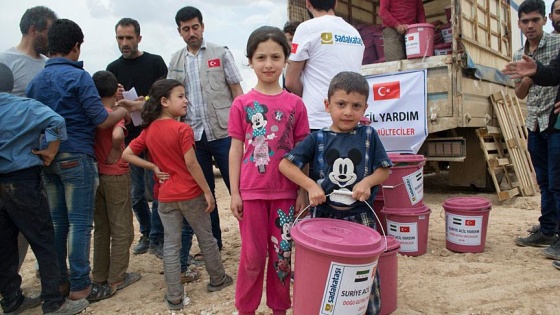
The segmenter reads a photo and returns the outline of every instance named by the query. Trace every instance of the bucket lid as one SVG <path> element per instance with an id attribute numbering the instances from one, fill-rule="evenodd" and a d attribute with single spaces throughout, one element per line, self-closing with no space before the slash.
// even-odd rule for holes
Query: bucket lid
<path id="1" fill-rule="evenodd" d="M 450 49 L 452 45 L 452 43 L 450 42 L 445 42 L 447 43 L 443 43 L 434 45 L 434 49 Z"/>
<path id="2" fill-rule="evenodd" d="M 385 214 L 389 214 L 407 216 L 415 216 L 432 213 L 431 212 L 431 208 L 430 210 L 426 205 L 422 205 L 421 207 L 411 208 L 390 208 L 384 207 L 381 211 L 381 213 Z"/>
<path id="3" fill-rule="evenodd" d="M 394 164 L 401 163 L 420 163 L 425 161 L 425 157 L 423 155 L 407 154 L 392 153 L 388 153 L 388 156 L 390 159 Z"/>
<path id="4" fill-rule="evenodd" d="M 385 236 L 385 237 L 387 244 L 387 250 L 386 248 L 385 252 L 388 252 L 399 249 L 400 247 L 400 242 L 390 235 Z"/>
<path id="5" fill-rule="evenodd" d="M 410 30 L 415 28 L 424 27 L 431 28 L 435 28 L 433 24 L 429 23 L 419 23 L 415 24 L 408 24 L 408 29 Z"/>
<path id="6" fill-rule="evenodd" d="M 359 258 L 376 256 L 385 250 L 385 245 L 379 233 L 370 227 L 356 223 L 342 220 L 332 219 L 314 218 L 298 222 L 291 230 L 290 233 L 295 243 L 321 253 L 334 256 Z"/>
<path id="7" fill-rule="evenodd" d="M 485 198 L 479 197 L 453 197 L 455 198 L 450 198 L 444 201 L 443 206 L 444 210 L 458 210 L 471 211 L 486 210 L 490 210 L 492 205 L 490 201 Z"/>

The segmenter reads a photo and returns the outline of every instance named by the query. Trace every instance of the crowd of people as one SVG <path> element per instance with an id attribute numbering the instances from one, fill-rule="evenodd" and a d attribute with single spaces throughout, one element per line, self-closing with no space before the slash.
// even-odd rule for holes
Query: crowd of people
<path id="1" fill-rule="evenodd" d="M 362 123 L 371 87 L 360 73 L 364 42 L 340 43 L 333 39 L 339 35 L 361 38 L 356 29 L 334 13 L 337 0 L 306 0 L 311 19 L 301 23 L 287 23 L 283 30 L 267 25 L 254 30 L 247 40 L 246 56 L 257 78 L 257 85 L 245 93 L 241 87 L 242 77 L 227 46 L 207 42 L 203 35 L 205 27 L 201 11 L 189 5 L 178 10 L 174 19 L 185 46 L 173 54 L 168 66 L 160 56 L 139 50 L 140 24 L 132 18 L 123 18 L 115 25 L 115 37 L 122 56 L 91 76 L 84 70 L 80 55 L 84 36 L 79 25 L 42 6 L 27 9 L 20 22 L 22 37 L 20 44 L 0 54 L 0 192 L 0 303 L 5 314 L 16 314 L 42 304 L 44 314 L 78 314 L 92 302 L 109 298 L 142 278 L 140 273 L 128 272 L 130 256 L 151 253 L 162 260 L 166 290 L 164 297 L 168 310 L 181 310 L 190 301 L 183 284 L 200 279 L 200 272 L 190 264 L 203 264 L 209 276 L 208 292 L 216 292 L 235 283 L 235 305 L 240 315 L 254 314 L 260 305 L 266 281 L 266 304 L 274 314 L 285 314 L 291 306 L 290 290 L 292 241 L 289 230 L 295 217 L 310 206 L 315 217 L 345 220 L 375 228 L 375 218 L 365 203 L 372 204 L 380 184 L 388 178 L 392 164 L 374 128 Z M 528 40 L 503 71 L 516 79 L 516 95 L 528 98 L 529 148 L 542 194 L 542 216 L 528 237 L 514 240 L 519 246 L 548 246 L 544 255 L 560 261 L 558 229 L 560 203 L 558 131 L 554 105 L 560 98 L 555 87 L 539 87 L 560 83 L 560 38 L 542 31 L 547 18 L 542 0 L 527 0 L 519 7 L 519 26 Z M 237 277 L 226 274 L 221 257 L 223 245 L 215 191 L 214 165 L 218 168 L 231 195 L 230 208 L 238 223 L 242 242 Z M 411 7 L 395 7 L 381 0 L 381 11 L 391 54 L 398 57 L 407 24 L 426 21 L 421 1 L 404 1 Z M 19 270 L 30 245 L 37 260 L 37 273 L 41 281 L 41 296 L 23 295 Z M 381 305 L 379 280 L 375 274 L 365 314 L 379 314 Z M 556 28 L 560 23 L 560 1 L 554 1 L 551 16 Z M 141 238 L 134 247 L 133 213 L 139 222 Z M 352 193 L 349 203 L 329 197 L 332 192 Z M 191 256 L 192 236 L 196 235 L 201 252 Z M 151 210 L 146 191 L 153 197 Z M 93 260 L 89 261 L 93 238 Z"/>

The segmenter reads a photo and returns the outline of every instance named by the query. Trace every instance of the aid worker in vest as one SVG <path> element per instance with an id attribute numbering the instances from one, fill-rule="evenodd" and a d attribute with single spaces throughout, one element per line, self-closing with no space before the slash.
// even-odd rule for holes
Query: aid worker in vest
<path id="1" fill-rule="evenodd" d="M 231 141 L 227 131 L 229 111 L 234 98 L 244 93 L 241 86 L 242 77 L 235 64 L 233 56 L 226 46 L 209 43 L 203 39 L 204 26 L 202 14 L 197 8 L 188 6 L 180 9 L 175 16 L 178 31 L 187 46 L 173 54 L 168 71 L 168 78 L 177 80 L 184 83 L 187 98 L 189 102 L 187 109 L 186 121 L 194 131 L 197 159 L 201 166 L 205 177 L 213 193 L 215 192 L 215 183 L 212 160 L 214 160 L 229 191 L 228 157 Z M 216 208 L 211 212 L 212 232 L 217 241 L 219 249 L 223 249 L 218 211 L 216 202 Z M 189 244 L 183 243 L 183 247 L 190 248 Z M 194 259 L 202 259 L 198 253 Z M 189 234 L 192 240 L 192 229 Z"/>

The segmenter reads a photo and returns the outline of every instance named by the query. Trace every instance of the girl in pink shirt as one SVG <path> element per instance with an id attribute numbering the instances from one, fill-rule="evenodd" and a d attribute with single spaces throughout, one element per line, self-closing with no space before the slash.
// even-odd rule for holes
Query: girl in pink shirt
<path id="1" fill-rule="evenodd" d="M 265 269 L 267 270 L 267 305 L 273 310 L 273 314 L 284 314 L 291 305 L 290 293 L 291 253 L 292 242 L 289 229 L 295 215 L 305 205 L 305 194 L 298 194 L 298 187 L 279 172 L 278 166 L 284 155 L 309 134 L 309 126 L 306 109 L 301 98 L 282 89 L 279 80 L 290 52 L 290 47 L 283 32 L 275 27 L 263 26 L 252 33 L 249 37 L 246 50 L 249 62 L 259 80 L 256 87 L 246 94 L 236 98 L 232 104 L 228 126 L 228 132 L 232 139 L 229 157 L 229 165 L 231 192 L 231 210 L 239 222 L 242 243 L 235 297 L 235 303 L 240 315 L 254 314 L 260 303 Z M 265 267 L 268 252 L 268 268 Z"/>

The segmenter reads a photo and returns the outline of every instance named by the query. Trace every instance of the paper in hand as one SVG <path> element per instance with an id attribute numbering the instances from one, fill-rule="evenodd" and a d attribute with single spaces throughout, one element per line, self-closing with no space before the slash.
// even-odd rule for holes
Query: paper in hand
<path id="1" fill-rule="evenodd" d="M 139 126 L 143 122 L 141 117 L 141 113 L 138 111 L 132 111 L 131 113 L 130 111 L 131 118 L 134 125 L 135 126 Z M 124 91 L 123 94 L 123 98 L 129 100 L 135 100 L 139 97 L 138 96 L 134 87 L 133 87 L 128 91 Z"/>

